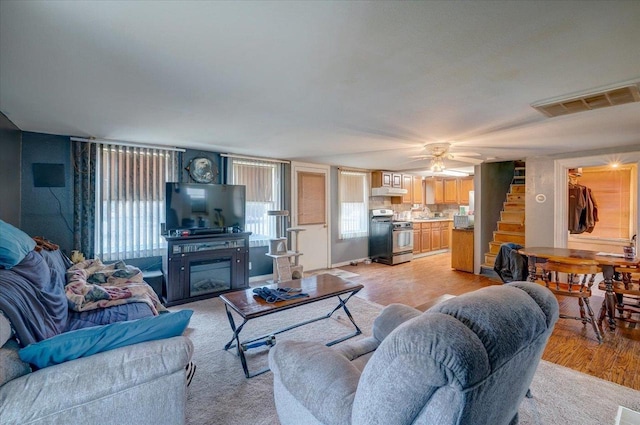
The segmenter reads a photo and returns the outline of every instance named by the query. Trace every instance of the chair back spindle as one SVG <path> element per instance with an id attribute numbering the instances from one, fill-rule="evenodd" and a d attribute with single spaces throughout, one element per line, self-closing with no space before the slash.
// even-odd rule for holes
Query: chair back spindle
<path id="1" fill-rule="evenodd" d="M 593 311 L 590 305 L 590 298 L 592 294 L 591 288 L 595 281 L 596 274 L 600 271 L 597 262 L 590 260 L 579 260 L 561 261 L 550 260 L 540 265 L 541 271 L 542 281 L 538 280 L 538 283 L 543 284 L 557 296 L 562 296 L 578 298 L 580 316 L 573 316 L 561 313 L 559 318 L 568 318 L 578 320 L 585 324 L 591 323 L 599 343 L 602 342 L 602 336 L 595 319 Z"/>

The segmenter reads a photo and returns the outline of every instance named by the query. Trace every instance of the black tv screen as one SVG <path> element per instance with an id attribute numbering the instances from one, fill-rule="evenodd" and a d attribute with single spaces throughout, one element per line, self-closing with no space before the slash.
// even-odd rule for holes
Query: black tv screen
<path id="1" fill-rule="evenodd" d="M 167 182 L 166 187 L 166 231 L 181 230 L 194 230 L 218 232 L 243 232 L 245 225 L 246 189 L 244 185 L 205 184 L 187 183 L 177 183 Z"/>

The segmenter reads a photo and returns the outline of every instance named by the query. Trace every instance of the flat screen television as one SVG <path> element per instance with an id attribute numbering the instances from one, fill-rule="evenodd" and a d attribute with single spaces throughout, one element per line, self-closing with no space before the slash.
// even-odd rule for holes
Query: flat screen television
<path id="1" fill-rule="evenodd" d="M 243 232 L 245 227 L 246 193 L 246 187 L 242 185 L 210 184 L 184 183 L 167 182 L 165 195 L 166 207 L 166 218 L 165 229 L 167 234 L 171 235 L 177 231 L 190 231 L 191 234 Z"/>

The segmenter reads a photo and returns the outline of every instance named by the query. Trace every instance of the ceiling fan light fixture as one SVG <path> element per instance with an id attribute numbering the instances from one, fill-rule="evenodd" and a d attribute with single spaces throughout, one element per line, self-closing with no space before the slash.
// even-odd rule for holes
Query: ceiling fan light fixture
<path id="1" fill-rule="evenodd" d="M 442 172 L 445 168 L 444 162 L 442 157 L 437 156 L 437 157 L 432 158 L 430 168 L 432 172 Z"/>

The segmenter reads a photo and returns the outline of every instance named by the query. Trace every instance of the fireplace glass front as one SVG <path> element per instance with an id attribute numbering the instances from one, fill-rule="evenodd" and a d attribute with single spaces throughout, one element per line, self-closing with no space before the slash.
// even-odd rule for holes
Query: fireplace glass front
<path id="1" fill-rule="evenodd" d="M 190 297 L 198 296 L 227 290 L 231 289 L 231 272 L 232 257 L 219 257 L 217 258 L 195 261 L 191 261 L 189 266 L 190 270 Z"/>

